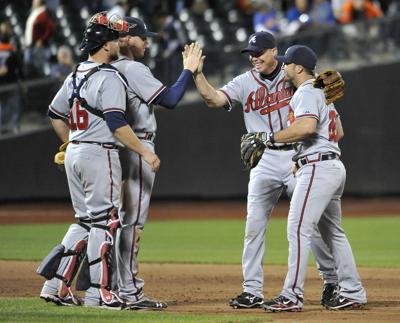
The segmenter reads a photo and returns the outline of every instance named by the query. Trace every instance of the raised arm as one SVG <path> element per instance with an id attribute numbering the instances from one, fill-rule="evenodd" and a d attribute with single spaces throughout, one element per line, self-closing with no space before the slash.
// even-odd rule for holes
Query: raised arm
<path id="1" fill-rule="evenodd" d="M 220 91 L 215 89 L 208 81 L 205 76 L 202 72 L 194 74 L 194 80 L 198 91 L 201 96 L 209 108 L 221 108 L 225 107 L 228 103 L 227 99 L 224 94 Z"/>
<path id="2" fill-rule="evenodd" d="M 154 99 L 154 103 L 169 109 L 172 109 L 176 106 L 183 96 L 189 85 L 192 76 L 195 70 L 197 70 L 200 60 L 202 56 L 202 50 L 197 42 L 191 44 L 185 48 L 185 52 L 182 53 L 183 57 L 183 70 L 180 76 L 176 82 L 171 86 L 166 88 Z"/>
<path id="3" fill-rule="evenodd" d="M 221 108 L 225 107 L 228 103 L 226 96 L 222 92 L 215 89 L 208 81 L 202 71 L 204 65 L 205 57 L 204 55 L 201 59 L 196 71 L 194 72 L 193 77 L 198 91 L 201 96 L 204 100 L 208 107 L 213 108 Z M 183 56 L 187 55 L 188 47 L 185 47 L 185 51 L 183 52 Z"/>

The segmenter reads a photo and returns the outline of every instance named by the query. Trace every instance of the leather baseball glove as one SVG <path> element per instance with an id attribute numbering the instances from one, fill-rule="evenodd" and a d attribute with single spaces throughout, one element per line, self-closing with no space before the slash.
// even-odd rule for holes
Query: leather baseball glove
<path id="1" fill-rule="evenodd" d="M 59 152 L 56 153 L 54 157 L 54 163 L 61 166 L 62 165 L 64 165 L 65 156 L 65 152 L 69 143 L 70 142 L 64 142 L 59 148 Z"/>
<path id="2" fill-rule="evenodd" d="M 241 159 L 246 170 L 249 170 L 256 167 L 262 156 L 266 147 L 265 140 L 266 132 L 258 132 L 256 133 L 250 133 L 244 134 L 241 138 L 241 143 L 240 147 L 241 151 Z"/>
<path id="3" fill-rule="evenodd" d="M 330 104 L 336 101 L 344 95 L 344 87 L 345 83 L 340 73 L 332 69 L 327 69 L 318 75 L 317 77 L 313 82 L 314 87 L 323 89 L 326 99 L 326 104 Z"/>

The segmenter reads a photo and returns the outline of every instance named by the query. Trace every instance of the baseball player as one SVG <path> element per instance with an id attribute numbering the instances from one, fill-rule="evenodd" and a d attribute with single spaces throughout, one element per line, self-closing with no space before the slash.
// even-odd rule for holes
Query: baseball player
<path id="1" fill-rule="evenodd" d="M 295 164 L 297 181 L 291 201 L 288 219 L 287 234 L 289 246 L 288 271 L 282 292 L 278 297 L 264 304 L 265 310 L 276 311 L 301 311 L 304 303 L 303 297 L 304 283 L 309 255 L 310 238 L 317 225 L 323 239 L 333 253 L 340 287 L 339 292 L 324 304 L 327 309 L 359 308 L 367 302 L 366 294 L 359 277 L 350 245 L 341 225 L 341 204 L 340 200 L 344 189 L 346 174 L 344 166 L 340 160 L 340 152 L 337 135 L 344 135 L 340 120 L 333 104 L 326 105 L 324 94 L 322 90 L 313 87 L 314 71 L 317 60 L 315 53 L 309 47 L 296 45 L 288 48 L 284 56 L 277 56 L 277 60 L 284 63 L 285 79 L 289 80 L 297 89 L 289 105 L 294 113 L 294 119 L 289 127 L 283 130 L 275 132 L 269 132 L 264 143 L 268 146 L 277 143 L 295 143 L 295 153 L 293 160 Z M 329 210 L 328 215 L 323 212 Z"/>
<path id="2" fill-rule="evenodd" d="M 138 153 L 144 161 L 150 165 L 152 171 L 157 171 L 160 164 L 158 157 L 139 140 L 129 126 L 124 116 L 126 107 L 126 80 L 109 62 L 117 58 L 119 49 L 118 39 L 120 33 L 128 30 L 127 23 L 118 17 L 108 18 L 105 11 L 92 16 L 84 34 L 80 49 L 90 54 L 88 60 L 77 65 L 74 72 L 69 75 L 49 106 L 49 116 L 56 133 L 64 142 L 69 141 L 65 158 L 65 168 L 72 202 L 77 223 L 71 225 L 60 245 L 56 246 L 44 260 L 38 269 L 38 273 L 48 278 L 43 287 L 40 297 L 60 305 L 80 305 L 80 301 L 72 294 L 70 287 L 86 248 L 88 276 L 84 305 L 89 306 L 121 309 L 125 305 L 117 294 L 111 291 L 110 273 L 112 254 L 116 231 L 119 224 L 118 210 L 120 203 L 121 169 L 118 148 L 122 145 Z"/>
<path id="3" fill-rule="evenodd" d="M 290 111 L 289 104 L 294 92 L 293 86 L 285 80 L 281 65 L 274 57 L 277 53 L 276 42 L 272 34 L 265 32 L 258 32 L 250 36 L 248 45 L 241 53 L 249 53 L 249 59 L 254 68 L 238 76 L 217 91 L 210 85 L 202 72 L 202 62 L 195 74 L 195 82 L 199 92 L 209 107 L 230 109 L 236 104 L 241 104 L 243 108 L 244 120 L 248 132 L 275 131 L 285 129 Z M 230 300 L 229 305 L 235 308 L 253 308 L 260 307 L 263 303 L 263 287 L 264 283 L 263 268 L 263 262 L 265 243 L 265 235 L 272 210 L 284 189 L 290 197 L 294 189 L 295 180 L 291 172 L 291 164 L 294 153 L 292 145 L 284 144 L 265 151 L 261 160 L 257 166 L 251 170 L 248 187 L 247 204 L 247 216 L 242 260 L 243 278 L 243 293 Z M 331 254 L 316 231 L 310 244 L 319 268 L 324 280 L 324 288 L 321 303 L 332 297 L 337 285 L 337 279 Z"/>
<path id="4" fill-rule="evenodd" d="M 165 86 L 153 76 L 149 68 L 136 60 L 142 58 L 148 45 L 147 38 L 157 35 L 147 30 L 146 26 L 141 19 L 130 17 L 125 17 L 129 27 L 125 37 L 120 38 L 120 58 L 112 64 L 126 76 L 129 85 L 127 90 L 128 96 L 128 103 L 127 116 L 130 126 L 147 149 L 154 152 L 154 140 L 157 127 L 154 112 L 156 104 L 171 110 L 179 102 L 192 79 L 193 72 L 198 68 L 202 52 L 198 44 L 191 44 L 187 50 L 183 62 L 183 70 L 176 83 L 169 87 Z M 146 298 L 143 291 L 144 281 L 138 275 L 138 259 L 139 243 L 148 215 L 150 201 L 155 175 L 150 166 L 143 163 L 141 155 L 126 149 L 120 149 L 120 156 L 123 170 L 122 201 L 120 212 L 122 227 L 118 230 L 117 247 L 118 280 L 119 296 L 124 299 L 129 309 L 163 309 L 167 307 L 166 303 Z"/>

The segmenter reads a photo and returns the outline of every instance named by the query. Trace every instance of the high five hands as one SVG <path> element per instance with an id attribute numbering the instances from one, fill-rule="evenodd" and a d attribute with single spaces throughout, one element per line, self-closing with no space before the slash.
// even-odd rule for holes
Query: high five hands
<path id="1" fill-rule="evenodd" d="M 199 43 L 195 42 L 196 43 L 192 43 L 189 45 L 185 45 L 184 50 L 182 53 L 183 61 L 183 67 L 184 69 L 188 69 L 193 73 L 201 73 L 203 68 L 205 56 L 202 56 L 202 50 Z"/>

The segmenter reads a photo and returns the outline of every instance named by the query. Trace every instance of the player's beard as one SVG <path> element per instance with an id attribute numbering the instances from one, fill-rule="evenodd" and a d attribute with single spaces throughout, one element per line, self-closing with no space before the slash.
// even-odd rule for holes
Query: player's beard
<path id="1" fill-rule="evenodd" d="M 143 58 L 144 56 L 145 48 L 144 50 L 140 47 L 132 46 L 131 45 L 130 50 L 134 58 L 137 59 Z"/>
<path id="2" fill-rule="evenodd" d="M 114 61 L 118 59 L 118 52 L 114 53 L 111 53 L 110 56 L 110 61 Z"/>

